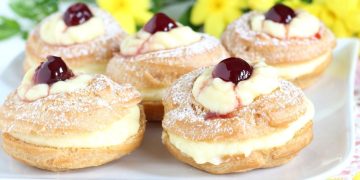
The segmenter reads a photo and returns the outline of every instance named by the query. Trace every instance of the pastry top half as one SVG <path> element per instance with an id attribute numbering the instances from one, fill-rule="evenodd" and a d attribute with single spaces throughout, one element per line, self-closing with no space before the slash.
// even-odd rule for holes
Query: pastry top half
<path id="1" fill-rule="evenodd" d="M 163 92 L 166 87 L 167 87 L 182 75 L 197 68 L 216 64 L 218 60 L 228 56 L 227 52 L 221 44 L 216 38 L 200 33 L 195 32 L 189 27 L 181 25 L 168 17 L 164 14 L 158 13 L 134 36 L 127 37 L 120 45 L 120 52 L 115 55 L 109 63 L 107 67 L 107 74 L 113 79 L 118 82 L 125 82 L 133 84 L 137 88 L 144 94 L 144 99 L 151 98 L 156 94 L 163 94 L 153 92 L 154 90 Z M 155 97 L 156 100 L 161 100 L 161 97 Z"/>
<path id="2" fill-rule="evenodd" d="M 264 13 L 252 11 L 242 16 L 237 20 L 230 24 L 222 35 L 222 42 L 231 55 L 248 59 L 254 59 L 265 58 L 267 64 L 272 65 L 279 65 L 291 63 L 300 63 L 308 61 L 330 52 L 335 45 L 335 38 L 333 34 L 319 19 L 307 12 L 302 10 L 295 11 L 285 5 L 279 4 L 272 7 L 269 11 Z"/>
<path id="3" fill-rule="evenodd" d="M 311 120 L 313 116 L 313 105 L 305 96 L 302 90 L 287 81 L 279 79 L 275 70 L 261 62 L 254 65 L 253 68 L 248 68 L 249 71 L 241 71 L 242 75 L 234 78 L 232 72 L 226 74 L 226 64 L 221 63 L 229 59 L 220 62 L 216 67 L 203 68 L 185 75 L 175 82 L 167 92 L 163 99 L 163 103 L 165 108 L 165 114 L 163 122 L 163 127 L 166 132 L 189 141 L 201 143 L 222 143 L 241 142 L 246 140 L 259 138 L 282 132 L 290 127 L 294 128 L 292 133 Z M 232 68 L 242 66 L 237 64 L 231 64 Z M 239 81 L 236 83 L 230 81 Z"/>
<path id="4" fill-rule="evenodd" d="M 138 105 L 141 100 L 141 95 L 135 88 L 128 84 L 119 85 L 103 75 L 74 74 L 63 62 L 60 62 L 59 57 L 48 57 L 48 61 L 43 63 L 36 69 L 33 68 L 28 71 L 19 87 L 9 95 L 0 110 L 0 119 L 1 131 L 12 135 L 25 141 L 47 143 L 49 141 L 45 138 L 58 138 L 53 142 L 71 138 L 75 144 L 76 139 L 81 140 L 80 136 L 86 139 L 85 136 L 98 137 L 103 137 L 104 133 L 109 133 L 113 130 L 119 131 L 117 125 L 122 125 L 122 129 L 131 129 L 125 125 L 134 124 L 134 134 L 139 127 L 139 115 L 140 111 Z"/>
<path id="5" fill-rule="evenodd" d="M 64 12 L 57 12 L 44 19 L 30 34 L 26 45 L 27 61 L 25 65 L 26 70 L 33 66 L 37 66 L 41 61 L 43 59 L 50 54 L 62 57 L 72 68 L 80 68 L 86 63 L 103 63 L 108 61 L 112 56 L 113 52 L 119 51 L 118 43 L 126 36 L 126 34 L 112 16 L 104 11 L 94 7 L 89 7 L 82 3 L 78 3 L 71 6 Z M 83 15 L 78 18 L 75 18 L 80 15 Z"/>

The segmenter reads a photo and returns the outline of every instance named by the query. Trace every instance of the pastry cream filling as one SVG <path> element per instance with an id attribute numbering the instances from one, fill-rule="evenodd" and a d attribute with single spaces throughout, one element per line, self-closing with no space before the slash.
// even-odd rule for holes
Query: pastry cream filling
<path id="1" fill-rule="evenodd" d="M 201 142 L 189 140 L 168 132 L 169 139 L 170 143 L 182 152 L 187 155 L 194 159 L 196 163 L 200 164 L 209 163 L 217 165 L 221 164 L 223 162 L 222 157 L 229 155 L 233 155 L 244 154 L 247 158 L 253 151 L 267 149 L 284 145 L 291 140 L 300 129 L 304 127 L 307 123 L 313 119 L 314 115 L 314 108 L 312 104 L 309 100 L 306 100 L 307 106 L 307 110 L 304 115 L 300 117 L 295 121 L 288 125 L 288 127 L 280 130 L 270 135 L 249 139 L 248 140 L 221 142 Z"/>
<path id="2" fill-rule="evenodd" d="M 70 92 L 79 89 L 87 87 L 89 82 L 93 79 L 93 76 L 85 74 L 81 74 L 76 76 L 73 78 L 63 81 L 59 81 L 55 83 L 50 86 L 47 84 L 34 84 L 33 78 L 35 73 L 35 68 L 31 68 L 25 75 L 20 85 L 17 90 L 17 93 L 20 98 L 24 100 L 33 101 L 43 97 L 45 97 L 51 94 L 61 93 L 66 92 Z"/>
<path id="3" fill-rule="evenodd" d="M 87 21 L 82 24 L 76 26 L 72 26 L 68 27 L 64 22 L 62 13 L 58 13 L 51 16 L 43 22 L 40 26 L 40 36 L 42 40 L 49 44 L 60 45 L 69 45 L 79 43 L 83 43 L 91 40 L 105 33 L 105 30 L 103 21 L 100 17 L 96 16 L 96 11 L 92 11 L 94 16 Z"/>
<path id="4" fill-rule="evenodd" d="M 325 62 L 331 55 L 331 51 L 328 52 L 324 54 L 319 57 L 304 63 L 298 64 L 289 65 L 281 66 L 273 66 L 278 72 L 281 77 L 288 80 L 292 80 L 298 77 L 308 74 L 312 73 L 315 69 Z"/>
<path id="5" fill-rule="evenodd" d="M 104 73 L 106 69 L 107 63 L 100 63 L 101 62 L 102 62 L 100 59 L 99 63 L 89 63 L 85 63 L 80 66 L 76 67 L 72 66 L 68 63 L 67 64 L 70 68 L 71 69 L 76 73 L 83 73 L 100 74 L 104 74 Z M 26 59 L 26 63 L 30 63 L 28 65 L 31 67 L 35 67 L 39 66 L 39 62 L 34 60 L 34 58 L 32 57 L 27 56 Z"/>
<path id="6" fill-rule="evenodd" d="M 270 20 L 266 20 L 264 14 L 257 14 L 253 16 L 250 20 L 250 24 L 252 31 L 263 32 L 275 37 L 280 38 L 287 38 L 285 37 L 294 38 L 305 38 L 313 36 L 318 32 L 320 27 L 320 23 L 318 19 L 314 16 L 304 11 L 298 11 L 296 17 L 292 19 L 290 23 L 286 25 L 284 24 L 275 22 Z"/>
<path id="7" fill-rule="evenodd" d="M 213 78 L 212 75 L 213 68 L 210 68 L 204 71 L 195 81 L 193 86 L 192 93 L 196 101 L 211 111 L 217 113 L 221 114 L 225 114 L 231 112 L 235 109 L 240 105 L 242 106 L 250 104 L 257 96 L 270 93 L 278 87 L 278 77 L 276 72 L 274 68 L 267 66 L 265 63 L 261 62 L 253 66 L 253 72 L 249 79 L 239 82 L 236 86 L 231 82 L 226 82 L 219 78 Z"/>
<path id="8" fill-rule="evenodd" d="M 144 53 L 166 49 L 170 49 L 195 43 L 201 39 L 201 34 L 194 31 L 189 27 L 185 26 L 178 25 L 180 26 L 167 32 L 162 32 L 162 31 L 151 34 L 145 31 L 141 30 L 134 36 L 130 36 L 124 39 L 120 45 L 120 50 L 121 54 L 126 55 L 135 55 L 138 53 Z"/>
<path id="9" fill-rule="evenodd" d="M 128 109 L 128 113 L 112 124 L 108 128 L 89 133 L 80 133 L 77 135 L 66 135 L 54 137 L 47 137 L 36 135 L 31 135 L 12 132 L 10 134 L 14 137 L 28 143 L 44 146 L 60 148 L 94 148 L 110 146 L 117 145 L 124 143 L 128 138 L 136 134 L 140 127 L 140 110 L 138 106 L 133 106 Z"/>
<path id="10" fill-rule="evenodd" d="M 139 91 L 141 92 L 143 99 L 143 101 L 161 101 L 163 96 L 164 96 L 166 89 L 167 88 L 160 88 L 158 89 L 143 89 Z"/>

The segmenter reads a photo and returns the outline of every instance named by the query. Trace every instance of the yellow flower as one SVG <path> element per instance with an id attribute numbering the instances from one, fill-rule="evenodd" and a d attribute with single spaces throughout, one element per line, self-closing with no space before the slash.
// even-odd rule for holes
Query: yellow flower
<path id="1" fill-rule="evenodd" d="M 354 32 L 360 32 L 360 8 L 359 11 L 353 11 L 349 13 L 348 12 L 347 18 L 344 18 L 345 23 L 348 29 Z"/>
<path id="2" fill-rule="evenodd" d="M 240 1 L 236 0 L 197 0 L 194 5 L 192 9 L 190 20 L 194 25 L 200 25 L 204 24 L 204 31 L 212 35 L 219 37 L 224 30 L 227 24 L 228 24 L 237 18 L 241 15 L 240 9 L 242 4 L 245 5 L 244 3 L 240 3 Z"/>
<path id="3" fill-rule="evenodd" d="M 286 0 L 282 2 L 284 4 L 294 9 L 300 8 L 304 6 L 304 5 L 303 1 L 299 0 Z"/>
<path id="4" fill-rule="evenodd" d="M 351 33 L 350 32 L 346 27 L 344 23 L 341 19 L 336 19 L 333 24 L 332 29 L 336 36 L 339 37 L 346 37 L 351 36 Z"/>
<path id="5" fill-rule="evenodd" d="M 278 0 L 248 0 L 248 4 L 250 9 L 260 11 L 266 11 L 272 7 L 277 1 Z"/>
<path id="6" fill-rule="evenodd" d="M 344 37 L 353 36 L 360 32 L 360 0 L 351 0 L 347 1 L 339 0 L 313 0 L 311 4 L 306 3 L 302 3 L 296 2 L 299 0 L 285 0 L 284 3 L 289 5 L 294 8 L 298 8 L 303 9 L 311 13 L 316 16 L 327 26 L 332 29 L 336 36 L 340 37 Z"/>
<path id="7" fill-rule="evenodd" d="M 325 9 L 320 10 L 320 12 L 318 16 L 324 23 L 327 26 L 331 28 L 332 26 L 333 28 L 334 23 L 334 19 L 336 18 L 334 14 L 330 11 L 324 8 Z"/>
<path id="8" fill-rule="evenodd" d="M 136 31 L 136 25 L 143 25 L 152 17 L 152 13 L 149 10 L 151 6 L 151 1 L 149 0 L 96 0 L 99 7 L 109 12 L 118 22 L 125 31 L 131 34 L 135 33 Z"/>
<path id="9" fill-rule="evenodd" d="M 338 17 L 342 18 L 346 18 L 348 17 L 348 13 L 356 10 L 356 8 L 358 5 L 358 0 L 345 0 L 347 1 L 341 0 L 326 0 L 325 3 L 326 7 L 331 11 Z"/>
<path id="10" fill-rule="evenodd" d="M 358 172 L 354 175 L 353 180 L 360 180 L 360 171 Z"/>

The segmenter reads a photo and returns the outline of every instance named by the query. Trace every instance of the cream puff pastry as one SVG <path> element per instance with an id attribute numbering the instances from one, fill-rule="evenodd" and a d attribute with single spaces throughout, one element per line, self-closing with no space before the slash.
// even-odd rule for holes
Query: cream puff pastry
<path id="1" fill-rule="evenodd" d="M 118 52 L 119 50 L 118 44 L 126 35 L 115 20 L 107 13 L 97 8 L 93 7 L 89 8 L 86 4 L 80 3 L 76 3 L 68 8 L 64 13 L 60 12 L 54 14 L 43 20 L 30 34 L 26 44 L 24 68 L 25 72 L 33 66 L 36 66 L 40 63 L 50 54 L 62 57 L 69 66 L 72 69 L 76 72 L 95 73 L 104 73 L 107 63 L 112 57 L 114 52 Z"/>
<path id="2" fill-rule="evenodd" d="M 304 11 L 295 11 L 285 5 L 277 4 L 271 8 L 268 12 L 264 13 L 256 12 L 250 12 L 244 15 L 239 19 L 230 24 L 222 35 L 222 43 L 231 55 L 248 59 L 255 59 L 264 58 L 266 63 L 274 67 L 278 70 L 281 77 L 285 79 L 293 82 L 297 85 L 303 88 L 310 86 L 314 81 L 318 77 L 322 74 L 331 61 L 332 57 L 332 50 L 335 45 L 335 37 L 329 29 L 314 16 Z"/>
<path id="3" fill-rule="evenodd" d="M 107 67 L 106 74 L 110 76 L 115 81 L 121 83 L 129 83 L 135 86 L 142 94 L 144 99 L 142 103 L 148 120 L 161 120 L 163 116 L 163 108 L 161 100 L 166 89 L 178 78 L 182 75 L 198 68 L 216 64 L 220 61 L 218 60 L 229 56 L 221 44 L 216 38 L 203 34 L 195 32 L 189 27 L 181 25 L 162 13 L 158 13 L 134 36 L 127 37 L 120 45 L 120 53 L 116 54 L 110 61 Z"/>
<path id="4" fill-rule="evenodd" d="M 295 157 L 298 152 L 312 141 L 312 121 L 314 114 L 314 109 L 313 105 L 301 90 L 288 81 L 279 79 L 276 71 L 261 61 L 252 66 L 240 58 L 227 58 L 214 67 L 203 68 L 192 72 L 183 76 L 170 87 L 163 98 L 163 102 L 165 109 L 165 114 L 162 122 L 163 130 L 162 138 L 163 142 L 172 155 L 181 161 L 199 169 L 215 174 L 219 174 L 248 171 L 253 169 L 266 168 L 282 165 Z"/>
<path id="5" fill-rule="evenodd" d="M 12 157 L 24 163 L 35 167 L 52 171 L 62 171 L 101 165 L 121 157 L 135 150 L 140 144 L 143 138 L 145 127 L 145 116 L 142 108 L 139 104 L 141 100 L 141 94 L 129 84 L 119 85 L 103 75 L 75 74 L 67 67 L 60 57 L 49 56 L 48 61 L 44 62 L 37 68 L 31 68 L 26 74 L 20 86 L 8 96 L 0 110 L 0 120 L 3 148 Z"/>

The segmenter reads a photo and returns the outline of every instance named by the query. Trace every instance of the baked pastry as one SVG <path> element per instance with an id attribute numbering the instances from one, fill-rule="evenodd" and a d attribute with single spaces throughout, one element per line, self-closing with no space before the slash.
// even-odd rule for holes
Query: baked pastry
<path id="1" fill-rule="evenodd" d="M 298 152 L 312 141 L 312 121 L 314 114 L 314 108 L 310 100 L 306 98 L 302 90 L 285 80 L 279 79 L 275 70 L 264 63 L 259 62 L 252 66 L 240 58 L 227 58 L 214 67 L 200 69 L 185 75 L 175 82 L 169 89 L 163 99 L 165 114 L 162 122 L 163 130 L 162 138 L 163 142 L 172 155 L 179 160 L 197 168 L 215 174 L 219 174 L 248 171 L 259 168 L 267 168 L 282 165 L 295 157 Z"/>
<path id="2" fill-rule="evenodd" d="M 72 69 L 76 72 L 95 73 L 104 73 L 107 64 L 113 55 L 113 53 L 119 51 L 118 43 L 126 36 L 126 34 L 112 17 L 104 11 L 94 7 L 89 8 L 86 4 L 80 3 L 76 3 L 68 8 L 64 13 L 60 12 L 54 14 L 43 20 L 30 34 L 26 44 L 24 67 L 25 72 L 33 66 L 38 66 L 49 54 L 62 57 L 69 66 Z"/>
<path id="3" fill-rule="evenodd" d="M 26 74 L 20 86 L 8 96 L 0 110 L 0 120 L 3 148 L 9 155 L 26 164 L 51 171 L 62 171 L 101 165 L 121 157 L 135 150 L 141 144 L 145 128 L 145 118 L 142 108 L 139 104 L 141 100 L 141 94 L 129 84 L 119 85 L 103 75 L 75 74 L 67 67 L 60 57 L 49 56 L 47 61 L 43 63 L 37 68 L 31 68 Z"/>
<path id="4" fill-rule="evenodd" d="M 314 16 L 304 11 L 299 10 L 295 11 L 285 5 L 277 4 L 264 14 L 259 12 L 252 11 L 244 15 L 229 25 L 223 34 L 221 39 L 224 46 L 232 56 L 241 57 L 245 59 L 255 59 L 264 58 L 266 63 L 274 67 L 278 70 L 281 77 L 292 82 L 301 87 L 305 88 L 311 85 L 317 77 L 319 77 L 330 63 L 332 58 L 332 50 L 335 45 L 335 38 L 332 32 Z"/>
<path id="5" fill-rule="evenodd" d="M 142 103 L 148 120 L 161 120 L 163 115 L 163 108 L 161 99 L 167 87 L 182 75 L 198 68 L 216 64 L 219 60 L 228 56 L 227 52 L 216 38 L 203 34 L 195 32 L 189 27 L 181 25 L 162 13 L 158 13 L 134 36 L 127 37 L 120 45 L 120 53 L 116 54 L 110 61 L 107 68 L 106 74 L 118 83 L 129 83 L 135 86 L 142 94 L 144 99 Z"/>

